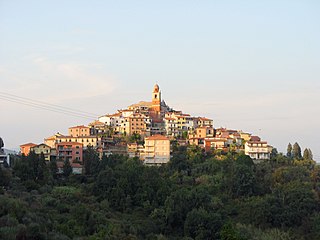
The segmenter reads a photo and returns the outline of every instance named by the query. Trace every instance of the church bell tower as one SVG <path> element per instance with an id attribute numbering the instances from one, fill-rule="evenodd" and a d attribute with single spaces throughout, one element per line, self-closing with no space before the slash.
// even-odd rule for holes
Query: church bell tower
<path id="1" fill-rule="evenodd" d="M 161 90 L 160 92 L 159 87 L 157 83 L 154 87 L 152 94 L 152 107 L 153 111 L 160 113 L 161 111 Z"/>

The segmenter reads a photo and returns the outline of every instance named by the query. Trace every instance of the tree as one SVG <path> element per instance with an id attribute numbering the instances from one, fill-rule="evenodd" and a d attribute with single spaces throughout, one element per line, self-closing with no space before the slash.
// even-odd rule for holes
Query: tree
<path id="1" fill-rule="evenodd" d="M 193 238 L 194 239 L 215 239 L 219 238 L 221 228 L 223 224 L 223 222 L 220 214 L 212 212 L 208 212 L 201 208 L 199 209 L 192 209 L 188 214 L 185 221 L 184 226 L 184 231 L 185 235 Z"/>
<path id="2" fill-rule="evenodd" d="M 93 147 L 92 146 L 88 146 L 86 150 L 84 151 L 83 158 L 84 166 L 85 170 L 85 174 L 90 175 L 96 173 L 97 173 L 99 162 L 99 158 L 97 153 Z"/>
<path id="3" fill-rule="evenodd" d="M 94 184 L 94 188 L 93 189 L 95 194 L 98 195 L 99 195 L 105 198 L 109 196 L 112 189 L 113 188 L 116 186 L 116 179 L 114 175 L 114 173 L 112 169 L 108 167 L 106 167 L 106 169 L 100 172 Z"/>
<path id="4" fill-rule="evenodd" d="M 306 147 L 303 153 L 303 159 L 306 160 L 312 160 L 310 157 L 309 153 L 310 153 L 308 149 Z"/>
<path id="5" fill-rule="evenodd" d="M 52 159 L 49 164 L 49 170 L 51 175 L 55 180 L 57 177 L 58 169 L 56 159 Z"/>
<path id="6" fill-rule="evenodd" d="M 272 148 L 271 154 L 270 155 L 270 159 L 273 160 L 277 157 L 278 153 L 278 152 L 277 148 Z"/>
<path id="7" fill-rule="evenodd" d="M 63 169 L 63 173 L 65 177 L 68 177 L 72 172 L 72 168 L 68 159 L 67 158 L 64 162 Z"/>
<path id="8" fill-rule="evenodd" d="M 1 167 L 3 166 L 0 166 L 0 188 L 3 187 L 4 187 L 8 186 L 11 180 L 12 176 L 11 177 L 11 172 L 7 169 Z"/>
<path id="9" fill-rule="evenodd" d="M 310 160 L 313 160 L 313 156 L 312 152 L 310 148 L 308 148 L 309 156 Z"/>
<path id="10" fill-rule="evenodd" d="M 39 157 L 38 164 L 37 169 L 38 167 L 38 175 L 37 177 L 38 181 L 42 181 L 43 183 L 46 182 L 46 181 L 48 177 L 48 170 L 43 152 L 42 151 Z"/>
<path id="11" fill-rule="evenodd" d="M 291 143 L 289 143 L 287 149 L 287 156 L 288 158 L 292 158 L 292 147 Z"/>
<path id="12" fill-rule="evenodd" d="M 302 159 L 301 150 L 301 149 L 298 143 L 297 142 L 293 145 L 292 152 L 292 157 L 296 159 Z"/>

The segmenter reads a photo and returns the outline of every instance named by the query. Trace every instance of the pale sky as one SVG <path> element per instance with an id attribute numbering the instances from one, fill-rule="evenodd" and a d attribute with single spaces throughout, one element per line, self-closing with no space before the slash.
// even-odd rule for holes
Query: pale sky
<path id="1" fill-rule="evenodd" d="M 153 85 L 157 82 L 168 105 L 174 108 L 196 116 L 205 116 L 213 119 L 216 127 L 239 129 L 258 135 L 282 152 L 286 151 L 288 142 L 298 142 L 302 148 L 310 147 L 320 162 L 320 142 L 317 137 L 320 131 L 320 0 L 231 1 L 226 0 L 190 1 L 183 0 L 169 1 L 133 1 L 29 0 L 0 0 L 0 92 L 4 92 L 100 115 L 113 112 L 141 100 L 150 100 Z M 28 142 L 41 143 L 43 139 L 57 132 L 66 133 L 68 127 L 80 124 L 88 124 L 91 120 L 34 108 L 0 99 L 0 135 L 4 140 L 6 148 L 15 149 L 21 144 Z"/>

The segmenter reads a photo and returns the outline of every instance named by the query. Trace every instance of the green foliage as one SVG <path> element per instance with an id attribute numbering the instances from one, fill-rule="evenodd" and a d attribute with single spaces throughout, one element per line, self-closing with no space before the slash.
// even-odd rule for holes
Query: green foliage
<path id="1" fill-rule="evenodd" d="M 87 149 L 84 150 L 83 157 L 84 166 L 85 172 L 87 175 L 91 175 L 94 174 L 98 171 L 99 163 L 99 159 L 98 154 L 94 149 L 92 146 L 88 146 Z"/>
<path id="2" fill-rule="evenodd" d="M 303 159 L 306 160 L 313 160 L 313 155 L 311 149 L 305 148 L 304 152 L 303 153 Z"/>
<path id="3" fill-rule="evenodd" d="M 56 159 L 52 159 L 49 164 L 49 172 L 51 175 L 53 179 L 57 179 L 58 169 Z"/>
<path id="4" fill-rule="evenodd" d="M 298 143 L 297 142 L 293 145 L 292 152 L 292 157 L 296 159 L 302 159 L 301 150 L 301 149 Z"/>
<path id="5" fill-rule="evenodd" d="M 70 172 L 65 176 L 57 173 L 56 161 L 44 165 L 43 157 L 32 154 L 28 157 L 23 156 L 15 162 L 12 172 L 8 169 L 0 169 L 0 182 L 4 187 L 0 196 L 0 239 L 162 239 L 232 239 L 236 240 L 253 239 L 319 239 L 320 233 L 319 201 L 320 191 L 320 167 L 313 164 L 311 160 L 293 159 L 275 152 L 272 160 L 255 165 L 250 157 L 235 152 L 218 155 L 206 155 L 200 148 L 175 146 L 173 157 L 167 165 L 159 167 L 144 166 L 140 160 L 116 155 L 107 156 L 103 155 L 100 161 L 95 150 L 90 147 L 86 153 L 86 173 L 82 175 L 71 175 L 70 167 L 66 168 Z"/>
<path id="6" fill-rule="evenodd" d="M 3 168 L 0 166 L 0 190 L 2 186 L 3 187 L 7 187 L 10 183 L 12 176 L 11 171 L 9 169 Z"/>
<path id="7" fill-rule="evenodd" d="M 68 159 L 65 159 L 63 167 L 63 174 L 65 177 L 69 177 L 72 172 L 73 171 L 70 163 Z"/>
<path id="8" fill-rule="evenodd" d="M 189 236 L 193 239 L 201 240 L 210 239 L 215 239 L 219 238 L 220 232 L 220 230 L 222 226 L 222 219 L 220 215 L 216 213 L 212 212 L 208 212 L 201 208 L 199 209 L 194 209 L 188 213 L 184 225 L 184 230 L 185 236 Z"/>
<path id="9" fill-rule="evenodd" d="M 289 143 L 287 148 L 287 152 L 286 156 L 289 158 L 292 158 L 293 157 L 292 152 L 292 147 L 291 143 Z"/>

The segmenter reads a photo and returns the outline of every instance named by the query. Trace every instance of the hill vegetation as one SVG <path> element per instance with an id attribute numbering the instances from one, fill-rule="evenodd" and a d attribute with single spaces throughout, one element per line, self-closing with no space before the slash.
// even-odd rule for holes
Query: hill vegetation
<path id="1" fill-rule="evenodd" d="M 26 157 L 15 157 L 13 169 L 0 168 L 0 239 L 151 239 L 220 239 L 224 240 L 251 239 L 320 239 L 320 200 L 320 169 L 310 158 L 295 155 L 285 156 L 274 151 L 271 161 L 254 164 L 250 157 L 235 152 L 207 154 L 197 147 L 175 147 L 171 161 L 166 165 L 159 167 L 144 166 L 138 159 L 129 159 L 123 156 L 104 156 L 99 162 L 96 152 L 91 149 L 84 154 L 86 175 L 72 175 L 68 166 L 64 167 L 64 174 L 57 174 L 57 167 L 54 161 L 46 164 L 43 156 L 39 157 L 32 152 Z"/>

